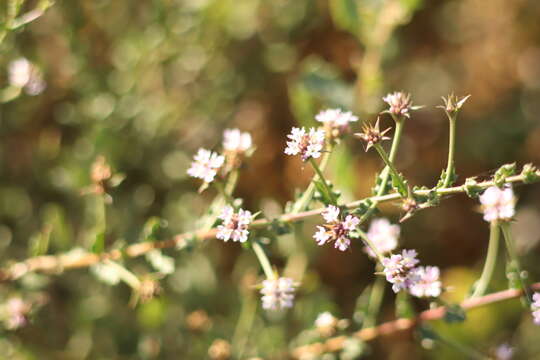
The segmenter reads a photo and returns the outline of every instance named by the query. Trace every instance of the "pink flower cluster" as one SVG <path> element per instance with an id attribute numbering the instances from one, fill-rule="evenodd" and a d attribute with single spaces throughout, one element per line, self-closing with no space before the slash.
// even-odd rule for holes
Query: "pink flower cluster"
<path id="1" fill-rule="evenodd" d="M 387 281 L 391 283 L 393 291 L 396 293 L 402 290 L 408 291 L 412 295 L 418 297 L 438 297 L 441 292 L 442 283 L 439 279 L 440 273 L 438 267 L 426 266 L 428 267 L 416 266 L 420 261 L 416 258 L 418 253 L 414 250 L 403 250 L 401 254 L 395 254 L 382 259 L 382 263 L 384 267 L 384 273 Z"/>
<path id="2" fill-rule="evenodd" d="M 366 235 L 379 253 L 384 255 L 394 250 L 397 246 L 400 233 L 400 229 L 399 225 L 392 224 L 385 218 L 373 219 Z M 364 247 L 364 251 L 371 257 L 376 259 L 376 254 L 368 247 Z"/>
<path id="3" fill-rule="evenodd" d="M 222 211 L 222 212 L 218 218 L 224 222 L 216 228 L 218 231 L 216 237 L 226 242 L 230 240 L 237 242 L 243 242 L 247 241 L 249 234 L 248 227 L 252 220 L 252 215 L 250 211 L 239 209 L 236 214 L 231 206 L 225 206 Z"/>
<path id="4" fill-rule="evenodd" d="M 357 122 L 359 118 L 355 116 L 350 112 L 345 112 L 340 109 L 328 109 L 322 111 L 314 117 L 316 120 L 324 124 L 326 129 L 330 132 L 330 135 L 334 137 L 338 137 L 346 133 L 349 129 L 349 124 L 352 122 Z"/>
<path id="5" fill-rule="evenodd" d="M 262 307 L 267 310 L 275 310 L 287 308 L 291 308 L 293 306 L 294 298 L 294 294 L 296 286 L 293 280 L 289 278 L 281 277 L 276 279 L 267 279 L 262 282 L 262 289 L 259 291 L 262 295 Z"/>
<path id="6" fill-rule="evenodd" d="M 508 186 L 502 189 L 495 186 L 492 186 L 485 190 L 483 194 L 479 198 L 480 202 L 481 202 L 484 215 L 484 220 L 489 222 L 498 220 L 505 221 L 509 220 L 515 215 L 515 197 L 512 188 Z"/>
<path id="7" fill-rule="evenodd" d="M 209 150 L 200 148 L 195 156 L 190 168 L 187 171 L 188 174 L 193 177 L 202 179 L 205 183 L 211 183 L 214 179 L 218 171 L 223 164 L 225 159 L 223 156 Z"/>
<path id="8" fill-rule="evenodd" d="M 535 293 L 533 296 L 533 302 L 531 306 L 532 308 L 532 313 L 534 322 L 536 325 L 540 325 L 540 293 Z"/>
<path id="9" fill-rule="evenodd" d="M 313 236 L 319 245 L 324 245 L 325 243 L 334 241 L 334 247 L 339 249 L 340 251 L 344 251 L 349 248 L 351 241 L 349 236 L 349 232 L 356 229 L 359 224 L 360 220 L 356 217 L 352 215 L 346 215 L 343 219 L 343 213 L 340 217 L 340 208 L 330 205 L 321 213 L 327 223 L 322 226 L 317 226 L 318 231 Z"/>

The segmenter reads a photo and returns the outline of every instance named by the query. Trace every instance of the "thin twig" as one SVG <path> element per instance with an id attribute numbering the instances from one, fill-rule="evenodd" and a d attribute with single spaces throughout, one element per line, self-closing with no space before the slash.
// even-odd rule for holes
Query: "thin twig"
<path id="1" fill-rule="evenodd" d="M 362 329 L 350 335 L 364 341 L 370 341 L 380 336 L 389 335 L 399 331 L 408 330 L 425 321 L 441 319 L 446 315 L 446 307 L 442 306 L 421 312 L 417 317 L 409 319 L 407 318 L 402 318 L 392 321 L 384 323 L 375 327 Z M 343 349 L 347 336 L 337 336 L 320 343 L 314 343 L 298 347 L 292 351 L 293 358 L 300 358 L 307 354 L 314 355 L 319 355 L 328 352 L 334 352 Z M 465 310 L 469 310 L 520 297 L 524 291 L 520 289 L 510 289 L 493 293 L 481 297 L 465 299 L 460 305 Z M 530 288 L 533 290 L 540 290 L 540 282 L 533 284 Z"/>
<path id="2" fill-rule="evenodd" d="M 66 270 L 71 269 L 88 267 L 107 259 L 114 260 L 122 258 L 134 258 L 145 254 L 155 249 L 170 248 L 183 248 L 190 239 L 205 240 L 215 238 L 216 229 L 210 229 L 179 234 L 167 240 L 152 242 L 143 242 L 131 245 L 121 250 L 117 249 L 99 254 L 89 253 L 68 253 L 57 255 L 50 255 L 34 257 L 9 265 L 0 270 L 0 282 L 13 281 L 30 272 L 38 272 L 61 273 Z M 279 217 L 278 221 L 286 223 L 301 221 L 307 218 L 321 214 L 324 208 L 316 209 L 293 214 L 285 214 Z M 465 185 L 446 188 L 421 190 L 413 191 L 416 196 L 428 196 L 432 191 L 442 196 L 465 193 Z M 401 199 L 399 192 L 386 195 L 370 197 L 352 202 L 346 205 L 349 209 L 357 207 L 366 200 L 379 203 L 387 202 Z M 265 228 L 271 224 L 273 220 L 263 219 L 255 220 L 250 226 L 251 229 Z M 506 183 L 519 183 L 527 180 L 523 174 L 507 177 Z M 485 181 L 474 185 L 480 190 L 495 185 L 493 181 Z M 537 175 L 540 176 L 540 171 L 536 171 Z"/>

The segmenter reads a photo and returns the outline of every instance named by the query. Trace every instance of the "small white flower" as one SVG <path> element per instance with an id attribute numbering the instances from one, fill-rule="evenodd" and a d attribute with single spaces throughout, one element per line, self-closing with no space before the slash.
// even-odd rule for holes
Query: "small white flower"
<path id="1" fill-rule="evenodd" d="M 368 230 L 367 236 L 371 242 L 376 248 L 380 254 L 387 254 L 394 250 L 397 246 L 400 233 L 400 229 L 399 225 L 391 224 L 386 218 L 379 218 L 372 221 Z M 363 248 L 371 258 L 375 258 L 376 254 L 368 247 Z"/>
<path id="2" fill-rule="evenodd" d="M 252 215 L 250 211 L 239 209 L 236 214 L 231 206 L 225 206 L 222 211 L 222 212 L 218 218 L 224 221 L 223 223 L 217 227 L 217 231 L 216 238 L 226 241 L 230 240 L 235 241 L 243 242 L 247 241 L 249 234 L 248 227 L 252 220 Z"/>
<path id="3" fill-rule="evenodd" d="M 409 289 L 410 293 L 414 296 L 419 297 L 438 297 L 441 293 L 442 284 L 439 278 L 440 276 L 440 271 L 438 267 L 433 266 L 429 266 L 423 267 L 421 266 L 414 269 L 414 276 L 415 278 Z"/>
<path id="4" fill-rule="evenodd" d="M 239 129 L 226 129 L 223 135 L 224 139 L 223 140 L 223 147 L 225 151 L 238 152 L 244 152 L 251 148 L 252 144 L 252 139 L 250 134 L 246 132 L 242 133 Z"/>
<path id="5" fill-rule="evenodd" d="M 260 292 L 262 295 L 262 307 L 267 310 L 275 310 L 287 308 L 291 308 L 293 305 L 295 288 L 296 286 L 293 279 L 281 277 L 277 279 L 268 279 L 263 281 L 262 286 L 263 286 Z"/>
<path id="6" fill-rule="evenodd" d="M 333 334 L 338 323 L 338 319 L 333 316 L 330 312 L 323 312 L 318 315 L 315 321 L 315 326 L 321 335 L 325 336 L 329 336 Z"/>
<path id="7" fill-rule="evenodd" d="M 510 344 L 504 343 L 500 345 L 495 349 L 495 356 L 496 360 L 511 360 L 514 355 L 514 348 L 509 345 Z"/>
<path id="8" fill-rule="evenodd" d="M 224 157 L 213 152 L 209 150 L 204 149 L 200 148 L 194 157 L 194 161 L 192 162 L 191 167 L 186 171 L 190 176 L 201 179 L 208 183 L 212 182 L 218 171 L 224 163 Z"/>
<path id="9" fill-rule="evenodd" d="M 10 85 L 19 88 L 24 88 L 27 94 L 32 95 L 37 95 L 45 89 L 46 85 L 41 74 L 40 70 L 25 58 L 20 58 L 11 62 L 8 69 Z"/>
<path id="10" fill-rule="evenodd" d="M 483 219 L 489 222 L 499 220 L 506 221 L 511 219 L 515 214 L 515 197 L 512 189 L 509 185 L 503 189 L 501 189 L 495 186 L 492 186 L 485 190 L 483 194 L 479 198 L 484 214 Z"/>
<path id="11" fill-rule="evenodd" d="M 339 221 L 339 215 L 340 211 L 338 207 L 332 205 L 328 205 L 326 209 L 322 212 L 322 215 L 326 222 L 330 223 Z"/>
<path id="12" fill-rule="evenodd" d="M 304 128 L 299 128 L 293 127 L 290 134 L 286 136 L 291 140 L 287 142 L 287 146 L 284 152 L 288 155 L 300 155 L 303 161 L 306 161 L 311 158 L 319 158 L 324 147 L 325 135 L 324 130 L 312 128 L 310 129 L 308 134 Z"/>
<path id="13" fill-rule="evenodd" d="M 340 208 L 330 205 L 321 213 L 326 222 L 323 226 L 317 226 L 317 231 L 313 237 L 316 241 L 318 245 L 324 245 L 325 243 L 334 241 L 334 247 L 342 251 L 347 250 L 350 246 L 351 242 L 349 232 L 355 230 L 358 225 L 359 225 L 360 221 L 357 217 L 350 215 L 345 216 L 345 220 L 341 220 L 340 215 Z"/>

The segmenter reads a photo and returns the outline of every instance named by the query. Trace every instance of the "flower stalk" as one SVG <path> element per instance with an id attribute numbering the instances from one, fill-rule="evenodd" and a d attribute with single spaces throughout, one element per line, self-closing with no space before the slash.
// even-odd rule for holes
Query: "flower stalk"
<path id="1" fill-rule="evenodd" d="M 320 181 L 323 185 L 328 195 L 331 200 L 332 204 L 337 206 L 337 200 L 333 192 L 325 178 L 321 170 L 313 158 L 310 158 L 309 160 L 316 173 L 319 178 Z"/>
<path id="2" fill-rule="evenodd" d="M 488 248 L 487 252 L 486 259 L 480 278 L 478 281 L 471 298 L 479 297 L 484 295 L 492 278 L 494 271 L 496 263 L 498 251 L 500 234 L 499 223 L 496 221 L 492 221 L 490 224 L 490 232 Z"/>
<path id="3" fill-rule="evenodd" d="M 526 302 L 530 305 L 532 302 L 532 296 L 523 276 L 519 258 L 515 249 L 515 246 L 512 234 L 510 228 L 510 224 L 507 222 L 501 222 L 500 227 L 504 237 L 506 244 L 507 251 L 511 262 L 516 271 L 519 283 L 523 292 Z"/>
<path id="4" fill-rule="evenodd" d="M 254 241 L 252 244 L 253 251 L 254 251 L 261 266 L 264 272 L 266 277 L 269 279 L 275 279 L 276 277 L 269 260 L 262 246 L 258 242 Z"/>

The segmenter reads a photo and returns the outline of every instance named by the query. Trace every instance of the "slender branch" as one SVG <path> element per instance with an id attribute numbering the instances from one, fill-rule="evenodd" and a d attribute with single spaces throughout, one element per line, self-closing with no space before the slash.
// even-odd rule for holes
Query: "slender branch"
<path id="1" fill-rule="evenodd" d="M 528 304 L 530 305 L 532 300 L 532 295 L 531 295 L 522 275 L 522 271 L 519 259 L 515 247 L 509 224 L 508 222 L 501 222 L 499 225 L 502 231 L 505 240 L 508 253 L 511 261 L 517 273 L 518 280 L 520 285 L 524 292 L 525 298 Z"/>
<path id="2" fill-rule="evenodd" d="M 493 220 L 490 224 L 490 234 L 487 254 L 486 259 L 482 273 L 473 293 L 471 296 L 471 298 L 482 296 L 485 292 L 493 275 L 497 258 L 500 231 L 498 222 Z"/>
<path id="3" fill-rule="evenodd" d="M 442 306 L 421 312 L 416 318 L 402 318 L 387 322 L 375 327 L 363 329 L 356 332 L 350 335 L 364 341 L 369 341 L 381 336 L 392 334 L 397 332 L 411 329 L 422 322 L 440 319 L 444 317 L 446 313 L 446 307 Z M 292 351 L 293 358 L 302 358 L 302 356 L 307 354 L 314 355 L 319 355 L 328 352 L 334 352 L 342 349 L 348 337 L 344 336 L 338 336 L 329 339 L 321 343 L 315 343 L 298 347 Z M 469 310 L 520 297 L 524 292 L 520 289 L 510 289 L 493 293 L 481 297 L 465 299 L 460 305 L 465 310 Z M 540 290 L 540 282 L 531 285 L 531 289 L 536 290 Z"/>
<path id="4" fill-rule="evenodd" d="M 394 179 L 399 183 L 399 186 L 403 189 L 407 189 L 407 185 L 404 182 L 402 178 L 392 162 L 389 158 L 387 154 L 380 144 L 375 144 L 374 147 L 382 159 L 390 170 L 392 174 Z"/>
<path id="5" fill-rule="evenodd" d="M 275 275 L 272 269 L 272 267 L 267 256 L 262 247 L 258 242 L 254 241 L 252 244 L 252 247 L 267 278 L 270 279 L 274 279 Z"/>
<path id="6" fill-rule="evenodd" d="M 114 260 L 122 258 L 131 258 L 141 256 L 155 249 L 170 248 L 176 247 L 181 249 L 186 246 L 188 242 L 194 239 L 201 241 L 215 238 L 217 229 L 209 229 L 190 232 L 179 234 L 170 239 L 161 241 L 136 243 L 121 249 L 117 249 L 99 254 L 88 253 L 70 252 L 58 255 L 50 255 L 34 257 L 9 265 L 0 270 L 0 282 L 13 281 L 30 272 L 39 271 L 43 272 L 60 273 L 68 269 L 82 268 L 90 266 L 107 259 Z M 293 214 L 284 214 L 275 220 L 286 223 L 297 222 L 321 214 L 324 208 L 320 208 Z M 466 193 L 466 187 L 463 185 L 446 188 L 421 190 L 413 191 L 416 196 L 427 196 L 433 191 L 442 196 L 462 193 Z M 346 204 L 349 209 L 357 207 L 366 200 L 379 203 L 401 199 L 400 193 L 392 193 L 387 195 L 369 197 Z M 265 228 L 272 224 L 274 220 L 260 219 L 255 221 L 250 225 L 251 229 Z M 527 181 L 525 175 L 516 175 L 506 178 L 506 183 L 521 183 Z M 481 190 L 495 185 L 493 181 L 485 181 L 474 185 Z M 540 176 L 540 171 L 537 171 L 536 175 Z"/>
<path id="7" fill-rule="evenodd" d="M 333 204 L 337 206 L 337 200 L 333 192 L 325 178 L 321 170 L 313 158 L 310 158 L 310 162 L 315 171 L 328 194 Z"/>
<path id="8" fill-rule="evenodd" d="M 300 199 L 296 201 L 291 212 L 292 213 L 298 213 L 305 209 L 312 197 L 315 190 L 315 182 L 321 178 L 318 175 L 313 177 L 310 183 Z M 331 149 L 329 149 L 328 152 L 324 153 L 319 167 L 321 171 L 324 171 L 328 164 L 331 152 Z M 322 178 L 321 181 L 325 181 Z"/>

